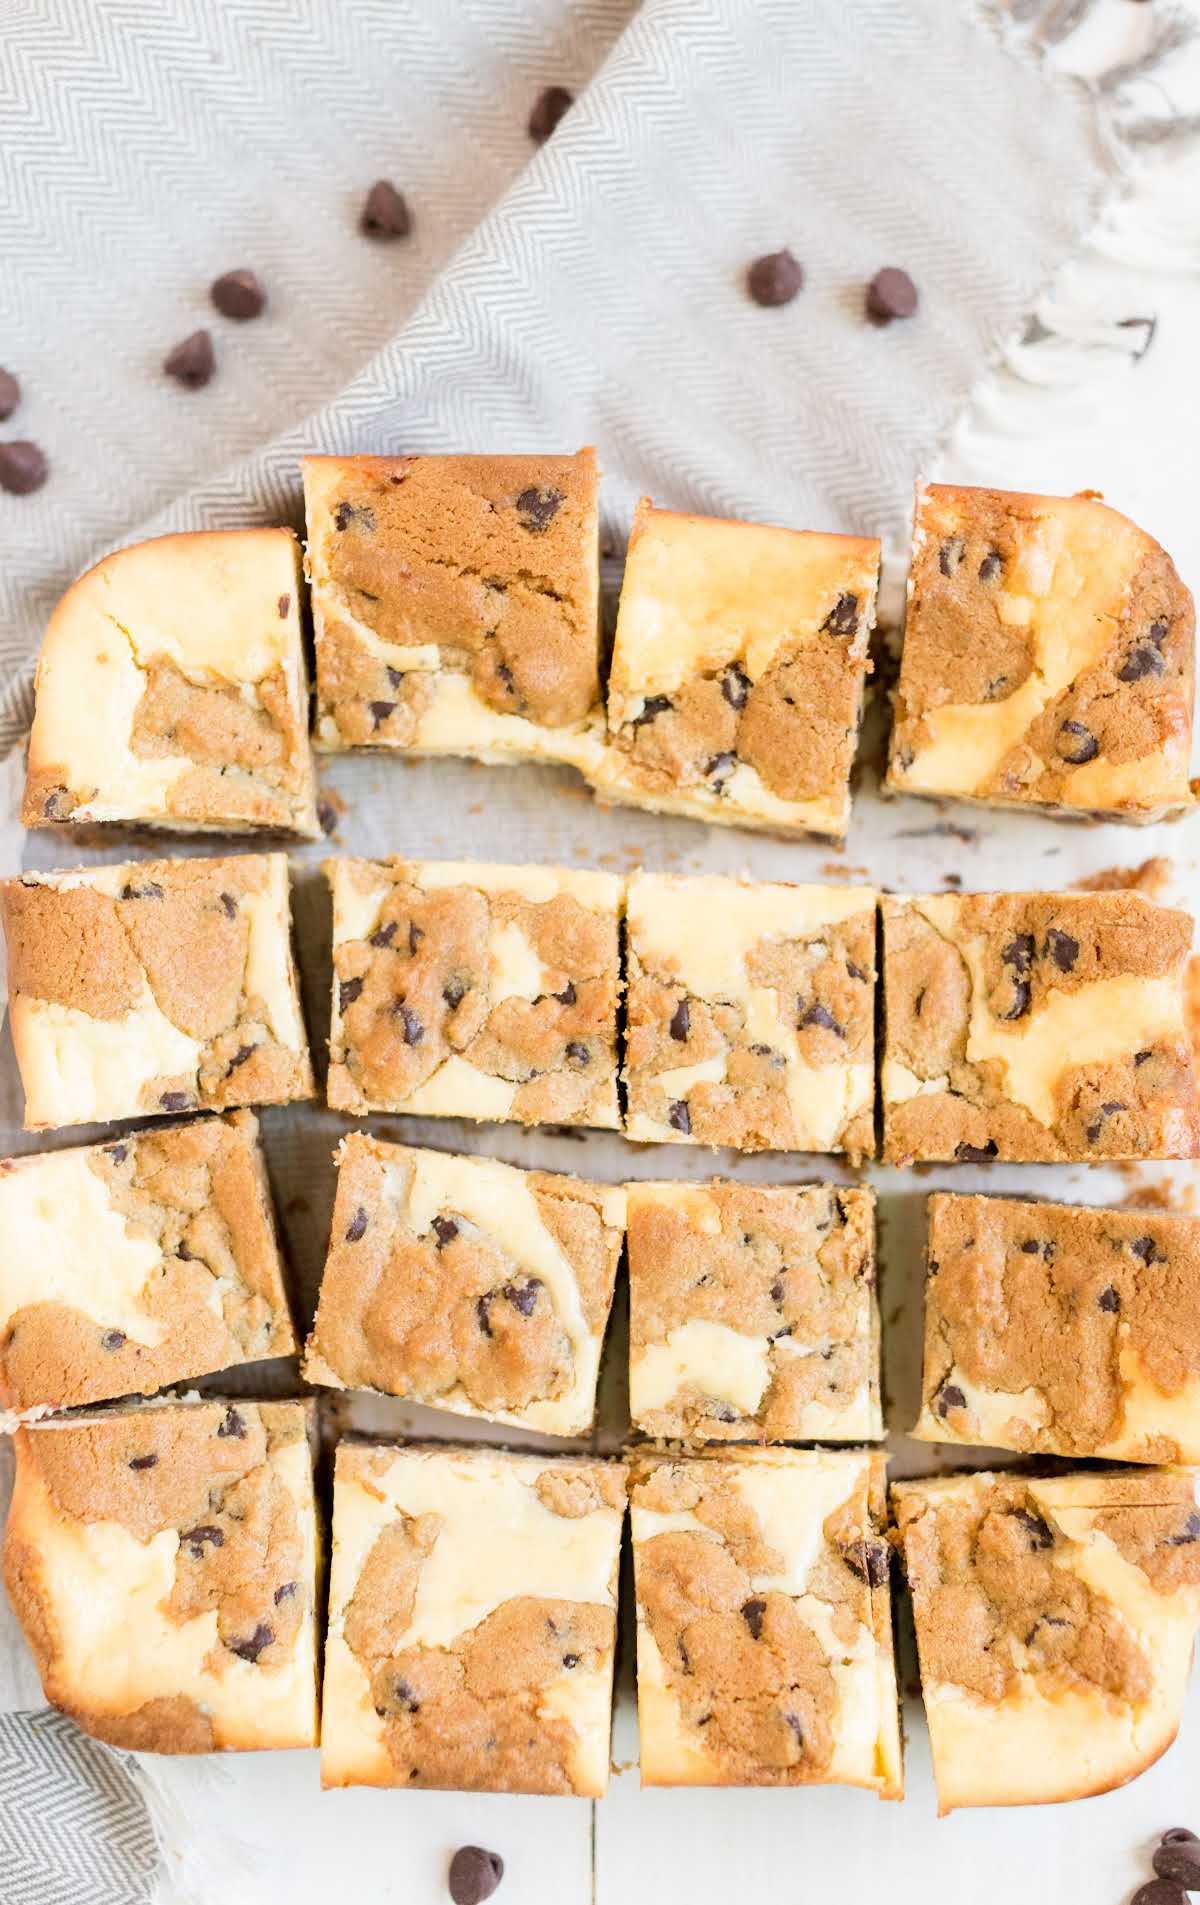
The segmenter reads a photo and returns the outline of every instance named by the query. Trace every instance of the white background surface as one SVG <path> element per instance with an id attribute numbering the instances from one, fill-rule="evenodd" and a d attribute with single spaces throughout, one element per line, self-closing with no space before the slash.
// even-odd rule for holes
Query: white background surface
<path id="1" fill-rule="evenodd" d="M 640 1792 L 637 1779 L 628 1619 L 611 1790 L 603 1803 L 430 1793 L 318 1792 L 315 1755 L 252 1755 L 214 1764 L 157 1766 L 165 1793 L 200 1832 L 178 1831 L 205 1902 L 317 1901 L 345 1895 L 439 1905 L 450 1851 L 465 1840 L 494 1847 L 507 1861 L 500 1905 L 706 1905 L 886 1896 L 897 1904 L 1116 1901 L 1149 1875 L 1149 1847 L 1168 1825 L 1200 1825 L 1200 1685 L 1194 1683 L 1182 1741 L 1159 1765 L 1123 1792 L 1058 1808 L 963 1814 L 937 1822 L 919 1703 L 906 1701 L 908 1797 L 899 1806 L 831 1788 L 770 1792 Z M 595 808 L 567 773 L 360 759 L 325 765 L 322 778 L 347 801 L 338 847 L 690 871 L 748 871 L 757 877 L 866 879 L 902 890 L 936 889 L 956 873 L 967 888 L 1069 885 L 1092 870 L 1170 855 L 1178 898 L 1200 905 L 1200 817 L 1151 832 L 1070 826 L 920 803 L 881 804 L 865 768 L 845 853 Z M 1153 312 L 1160 318 L 1153 349 L 1133 368 L 1104 342 L 1064 383 L 1029 383 L 1003 371 L 979 396 L 937 475 L 1049 491 L 1097 488 L 1164 540 L 1193 590 L 1200 588 L 1199 164 L 1191 157 L 1118 216 L 1105 246 L 1133 263 L 1090 259 L 1069 272 L 1044 309 L 1062 323 L 1081 310 L 1102 341 L 1110 320 Z M 1156 1175 L 1189 1185 L 1194 1167 L 1118 1171 L 1007 1168 L 866 1173 L 880 1193 L 887 1388 L 895 1473 L 906 1472 L 928 1456 L 902 1434 L 913 1413 L 920 1330 L 921 1200 L 939 1184 L 1116 1202 Z M 822 1175 L 821 1160 L 746 1160 L 671 1147 L 664 1153 L 591 1132 L 577 1142 L 499 1128 L 463 1132 L 455 1123 L 384 1120 L 372 1128 L 598 1177 L 726 1174 L 745 1180 L 797 1181 Z M 295 1113 L 266 1114 L 275 1183 L 304 1282 L 312 1286 L 333 1187 L 327 1149 L 342 1121 L 315 1118 L 303 1143 L 293 1142 Z M 1058 376 L 1058 347 L 1051 341 L 1014 354 L 1025 379 Z M 317 918 L 316 851 L 297 857 L 301 917 Z M 319 999 L 325 977 L 311 955 L 306 962 L 310 1005 Z M 621 1410 L 619 1371 L 609 1368 L 609 1423 Z M 5 1041 L 0 1088 L 12 1105 L 12 1059 Z M 26 864 L 48 863 L 44 841 L 23 848 Z M 949 822 L 970 836 L 927 831 Z M 286 1210 L 297 1194 L 310 1208 Z"/>

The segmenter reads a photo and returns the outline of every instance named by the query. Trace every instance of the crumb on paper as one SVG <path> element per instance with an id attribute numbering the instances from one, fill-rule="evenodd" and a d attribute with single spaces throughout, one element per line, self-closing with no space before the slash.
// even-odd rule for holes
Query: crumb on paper
<path id="1" fill-rule="evenodd" d="M 334 790 L 322 785 L 318 787 L 317 812 L 319 824 L 323 835 L 328 838 L 338 838 L 337 830 L 342 818 L 348 811 L 347 802 Z"/>
<path id="2" fill-rule="evenodd" d="M 865 866 L 852 864 L 838 860 L 829 860 L 822 863 L 820 872 L 827 877 L 850 880 L 869 877 L 870 869 Z"/>
<path id="3" fill-rule="evenodd" d="M 1072 883 L 1077 890 L 1092 891 L 1132 890 L 1140 892 L 1152 899 L 1158 899 L 1169 888 L 1173 875 L 1173 863 L 1165 856 L 1153 856 L 1135 867 L 1113 867 L 1099 870 Z"/>

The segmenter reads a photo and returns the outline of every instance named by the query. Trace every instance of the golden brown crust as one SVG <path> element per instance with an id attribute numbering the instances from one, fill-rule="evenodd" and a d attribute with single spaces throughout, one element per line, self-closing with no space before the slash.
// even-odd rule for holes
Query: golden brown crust
<path id="1" fill-rule="evenodd" d="M 597 471 L 592 450 L 572 457 L 474 456 L 307 458 L 309 537 L 316 632 L 318 708 L 322 739 L 340 746 L 413 745 L 430 690 L 422 674 L 391 666 L 355 631 L 400 648 L 437 648 L 437 671 L 466 675 L 483 708 L 555 729 L 580 722 L 599 700 L 597 590 Z"/>
<path id="2" fill-rule="evenodd" d="M 1155 906 L 1130 890 L 1099 893 L 985 894 L 883 902 L 885 1041 L 883 1082 L 885 1155 L 891 1163 L 922 1159 L 1053 1161 L 1194 1156 L 1200 1146 L 1200 1110 L 1193 1055 L 1183 1019 L 1182 982 L 1194 926 L 1187 914 Z M 1003 1054 L 972 1057 L 981 1029 L 992 1042 L 1017 1039 L 1029 1050 L 1043 1046 L 1043 1066 L 1050 1072 L 1048 1119 L 1013 1094 Z M 1052 1031 L 1063 1002 L 1079 999 L 1093 986 L 1096 1011 L 1084 1036 L 1103 1036 L 1102 1056 L 1082 1056 L 1077 1014 L 1069 1036 Z M 1102 987 L 1122 980 L 1130 984 L 1115 1006 Z M 1178 1012 L 1164 1008 L 1178 994 Z"/>

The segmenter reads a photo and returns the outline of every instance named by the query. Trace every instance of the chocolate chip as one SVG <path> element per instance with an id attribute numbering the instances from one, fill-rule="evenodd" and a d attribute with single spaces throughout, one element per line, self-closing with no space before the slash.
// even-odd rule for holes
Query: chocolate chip
<path id="1" fill-rule="evenodd" d="M 1018 1508 L 1011 1511 L 1012 1517 L 1024 1527 L 1029 1536 L 1031 1547 L 1035 1550 L 1042 1551 L 1054 1547 L 1054 1535 L 1049 1526 L 1041 1516 L 1027 1509 Z"/>
<path id="2" fill-rule="evenodd" d="M 368 705 L 374 726 L 377 727 L 390 717 L 397 705 L 395 702 L 379 700 L 371 700 Z"/>
<path id="3" fill-rule="evenodd" d="M 342 501 L 338 504 L 334 514 L 335 528 L 342 533 L 353 523 L 357 523 L 364 534 L 372 534 L 376 528 L 376 520 L 374 512 L 369 506 Z"/>
<path id="4" fill-rule="evenodd" d="M 846 1036 L 845 1028 L 837 1021 L 827 1007 L 819 1002 L 815 1002 L 805 1009 L 802 1007 L 798 1020 L 799 1028 L 816 1027 L 830 1031 L 843 1041 Z"/>
<path id="5" fill-rule="evenodd" d="M 964 1392 L 955 1384 L 945 1384 L 936 1397 L 935 1408 L 938 1415 L 944 1418 L 951 1409 L 965 1408 L 966 1400 Z"/>
<path id="6" fill-rule="evenodd" d="M 1067 972 L 1072 970 L 1078 958 L 1080 948 L 1079 943 L 1074 937 L 1058 929 L 1052 928 L 1047 933 L 1044 948 L 1045 953 L 1060 970 Z"/>
<path id="7" fill-rule="evenodd" d="M 124 1162 L 129 1153 L 129 1145 L 121 1143 L 105 1147 L 107 1154 L 118 1164 Z"/>
<path id="8" fill-rule="evenodd" d="M 544 1287 L 540 1279 L 532 1278 L 523 1285 L 507 1284 L 502 1288 L 502 1295 L 521 1315 L 528 1317 L 532 1315 L 536 1307 L 538 1292 Z"/>
<path id="9" fill-rule="evenodd" d="M 216 1432 L 218 1438 L 245 1439 L 247 1432 L 245 1417 L 235 1408 L 230 1406 Z"/>
<path id="10" fill-rule="evenodd" d="M 1099 754 L 1099 744 L 1096 738 L 1084 724 L 1076 720 L 1068 720 L 1061 723 L 1056 740 L 1056 748 L 1060 757 L 1069 764 L 1078 765 L 1088 763 Z"/>
<path id="11" fill-rule="evenodd" d="M 1110 1101 L 1102 1104 L 1100 1108 L 1100 1117 L 1086 1128 L 1086 1137 L 1090 1143 L 1096 1143 L 1101 1135 L 1104 1122 L 1110 1117 L 1126 1109 L 1125 1105 L 1118 1101 Z"/>
<path id="12" fill-rule="evenodd" d="M 850 977 L 861 983 L 867 983 L 868 975 L 863 969 L 853 962 L 848 960 L 846 966 L 847 971 Z"/>
<path id="13" fill-rule="evenodd" d="M 732 708 L 739 710 L 744 707 L 751 685 L 750 679 L 737 664 L 732 664 L 723 671 L 721 679 L 721 690 L 723 697 Z"/>
<path id="14" fill-rule="evenodd" d="M 544 143 L 553 133 L 574 102 L 573 94 L 563 86 L 556 85 L 545 88 L 538 96 L 532 108 L 527 125 L 529 137 L 537 144 Z"/>
<path id="15" fill-rule="evenodd" d="M 1173 1841 L 1157 1848 L 1152 1859 L 1153 1868 L 1158 1878 L 1174 1881 L 1188 1891 L 1200 1891 L 1200 1846 L 1188 1841 Z"/>
<path id="16" fill-rule="evenodd" d="M 568 980 L 566 987 L 563 991 L 552 995 L 557 1002 L 565 1006 L 573 1006 L 577 1001 L 577 992 L 573 981 Z"/>
<path id="17" fill-rule="evenodd" d="M 424 1026 L 418 1014 L 406 1004 L 399 1002 L 394 1009 L 401 1022 L 404 1043 L 409 1046 L 415 1046 L 421 1042 L 424 1036 Z"/>
<path id="18" fill-rule="evenodd" d="M 266 304 L 266 295 L 256 274 L 247 268 L 240 268 L 221 275 L 211 284 L 210 293 L 213 304 L 222 315 L 235 320 L 244 321 L 255 318 L 261 314 Z"/>
<path id="19" fill-rule="evenodd" d="M 60 821 L 69 819 L 73 811 L 73 802 L 66 788 L 58 788 L 50 792 L 43 804 L 43 816 L 51 820 Z"/>
<path id="20" fill-rule="evenodd" d="M 290 1581 L 281 1584 L 275 1591 L 273 1598 L 274 1604 L 278 1606 L 288 1599 L 292 1598 L 298 1590 L 298 1582 Z"/>
<path id="21" fill-rule="evenodd" d="M 763 1619 L 766 1609 L 766 1601 L 759 1598 L 752 1598 L 743 1603 L 740 1610 L 748 1628 L 752 1639 L 757 1640 L 761 1638 Z"/>
<path id="22" fill-rule="evenodd" d="M 229 892 L 222 892 L 220 896 L 220 902 L 227 917 L 232 920 L 237 916 L 238 910 L 237 900 Z"/>
<path id="23" fill-rule="evenodd" d="M 881 1587 L 887 1583 L 890 1573 L 890 1549 L 885 1542 L 865 1539 L 849 1544 L 841 1550 L 843 1560 L 855 1575 L 871 1587 Z"/>
<path id="24" fill-rule="evenodd" d="M 939 568 L 942 575 L 948 578 L 953 576 L 961 561 L 965 548 L 965 540 L 961 537 L 952 537 L 942 543 L 939 550 Z"/>
<path id="25" fill-rule="evenodd" d="M 1161 1834 L 1160 1844 L 1193 1843 L 1200 1843 L 1197 1834 L 1186 1828 L 1172 1828 Z"/>
<path id="26" fill-rule="evenodd" d="M 1148 1266 L 1156 1262 L 1163 1262 L 1167 1260 L 1165 1254 L 1160 1252 L 1154 1239 L 1147 1234 L 1133 1240 L 1129 1246 L 1131 1253 Z"/>
<path id="27" fill-rule="evenodd" d="M 1134 1062 L 1135 1068 L 1139 1068 L 1149 1061 L 1153 1056 L 1152 1050 L 1148 1049 L 1144 1049 L 1135 1053 Z"/>
<path id="28" fill-rule="evenodd" d="M 1097 1300 L 1099 1309 L 1107 1314 L 1115 1314 L 1120 1312 L 1120 1295 L 1112 1285 L 1104 1287 Z"/>
<path id="29" fill-rule="evenodd" d="M 775 307 L 789 304 L 801 290 L 804 280 L 803 268 L 787 248 L 761 256 L 752 263 L 747 272 L 747 288 L 752 299 L 761 307 Z"/>
<path id="30" fill-rule="evenodd" d="M 369 1219 L 367 1211 L 363 1207 L 358 1206 L 345 1233 L 345 1241 L 353 1243 L 359 1241 L 365 1234 L 368 1227 Z"/>
<path id="31" fill-rule="evenodd" d="M 238 1657 L 251 1663 L 256 1663 L 262 1653 L 274 1640 L 274 1629 L 266 1623 L 259 1623 L 249 1637 L 245 1639 L 226 1643 L 230 1651 Z"/>
<path id="32" fill-rule="evenodd" d="M 907 319 L 914 315 L 918 307 L 919 299 L 915 284 L 904 270 L 894 267 L 885 267 L 878 272 L 868 286 L 866 296 L 866 313 L 876 325 L 885 325 L 899 319 Z"/>
<path id="33" fill-rule="evenodd" d="M 49 466 L 46 456 L 37 444 L 29 440 L 13 440 L 0 445 L 0 488 L 11 495 L 26 495 L 36 492 L 46 482 Z"/>
<path id="34" fill-rule="evenodd" d="M 691 1129 L 690 1112 L 686 1101 L 673 1101 L 668 1107 L 668 1122 L 672 1128 L 686 1135 L 690 1135 Z"/>
<path id="35" fill-rule="evenodd" d="M 719 792 L 723 783 L 733 771 L 736 764 L 736 755 L 729 751 L 723 751 L 709 758 L 704 767 L 705 777 L 716 781 Z"/>
<path id="36" fill-rule="evenodd" d="M 385 949 L 390 947 L 397 931 L 397 922 L 391 921 L 374 931 L 369 937 L 368 944 L 378 949 Z"/>
<path id="37" fill-rule="evenodd" d="M 1030 972 L 1036 949 L 1034 935 L 1026 933 L 1017 935 L 1001 950 L 1000 957 L 1002 963 L 1009 966 L 1020 976 L 1025 976 Z"/>
<path id="38" fill-rule="evenodd" d="M 404 197 L 389 180 L 381 179 L 373 184 L 366 196 L 360 217 L 360 231 L 373 238 L 388 240 L 409 236 L 412 228 L 412 220 Z"/>
<path id="39" fill-rule="evenodd" d="M 21 394 L 19 382 L 13 374 L 5 369 L 0 369 L 0 421 L 5 421 L 12 416 L 19 404 Z"/>
<path id="40" fill-rule="evenodd" d="M 958 1143 L 955 1148 L 955 1161 L 983 1163 L 995 1159 L 998 1154 L 998 1145 L 995 1139 L 989 1139 L 984 1146 L 976 1146 L 963 1141 Z"/>
<path id="41" fill-rule="evenodd" d="M 539 534 L 545 531 L 565 500 L 563 492 L 553 487 L 528 487 L 517 496 L 515 506 L 520 524 L 530 533 Z"/>
<path id="42" fill-rule="evenodd" d="M 1194 1512 L 1189 1515 L 1181 1533 L 1167 1538 L 1166 1545 L 1175 1546 L 1191 1545 L 1200 1540 L 1200 1512 Z"/>
<path id="43" fill-rule="evenodd" d="M 771 1285 L 769 1293 L 773 1302 L 778 1305 L 782 1304 L 785 1293 L 785 1288 L 782 1280 L 778 1279 Z M 747 1238 L 747 1242 L 751 1241 Z"/>
<path id="44" fill-rule="evenodd" d="M 242 1044 L 226 1067 L 226 1077 L 251 1058 L 258 1047 L 254 1045 Z"/>
<path id="45" fill-rule="evenodd" d="M 639 713 L 633 718 L 629 725 L 635 729 L 652 722 L 661 714 L 668 711 L 672 704 L 669 696 L 657 694 L 646 698 Z"/>
<path id="46" fill-rule="evenodd" d="M 1003 1021 L 1011 1021 L 1021 1018 L 1029 1011 L 1031 1002 L 1031 986 L 1028 980 L 1013 980 L 1013 1000 L 1009 1008 L 998 1015 Z"/>
<path id="47" fill-rule="evenodd" d="M 569 1670 L 573 1670 L 579 1663 L 581 1656 L 576 1653 L 567 1653 L 562 1656 L 562 1664 L 565 1669 Z"/>
<path id="48" fill-rule="evenodd" d="M 437 1248 L 444 1248 L 459 1235 L 459 1225 L 455 1220 L 438 1214 L 432 1221 L 432 1226 L 437 1242 Z"/>
<path id="49" fill-rule="evenodd" d="M 191 1101 L 189 1094 L 181 1091 L 168 1091 L 160 1096 L 160 1105 L 166 1112 L 181 1112 L 189 1108 Z"/>
<path id="50" fill-rule="evenodd" d="M 454 1853 L 450 1863 L 448 1883 L 451 1897 L 455 1905 L 480 1905 L 495 1892 L 503 1876 L 504 1862 L 498 1854 L 476 1846 L 463 1846 Z M 536 138 L 549 135 L 535 133 L 531 119 L 531 136 Z"/>
<path id="51" fill-rule="evenodd" d="M 793 1733 L 798 1743 L 803 1747 L 804 1741 L 804 1735 L 801 1720 L 795 1713 L 788 1711 L 783 1714 L 783 1719 Z"/>
<path id="52" fill-rule="evenodd" d="M 120 890 L 118 897 L 124 901 L 145 899 L 160 900 L 164 897 L 164 891 L 161 885 L 154 882 L 148 882 L 139 887 L 131 884 L 125 884 Z"/>
<path id="53" fill-rule="evenodd" d="M 565 1055 L 568 1060 L 581 1068 L 585 1068 L 591 1064 L 591 1053 L 586 1043 L 579 1041 L 571 1041 L 566 1044 Z"/>
<path id="54" fill-rule="evenodd" d="M 1003 566 L 1001 557 L 993 550 L 985 556 L 979 567 L 978 575 L 981 582 L 987 584 L 993 582 L 1001 575 Z"/>
<path id="55" fill-rule="evenodd" d="M 420 942 L 425 936 L 425 930 L 414 922 L 410 922 L 408 940 L 409 952 L 410 956 L 415 956 Z"/>
<path id="56" fill-rule="evenodd" d="M 206 1545 L 218 1550 L 224 1543 L 224 1535 L 220 1528 L 211 1524 L 202 1524 L 182 1533 L 180 1537 L 181 1545 L 186 1545 L 191 1551 L 194 1558 L 202 1558 Z"/>
<path id="57" fill-rule="evenodd" d="M 338 820 L 338 813 L 332 802 L 325 797 L 318 799 L 317 810 L 318 822 L 324 836 L 331 837 L 336 831 Z"/>
<path id="58" fill-rule="evenodd" d="M 284 593 L 279 596 L 277 603 L 277 610 L 280 619 L 286 619 L 290 611 L 291 597 L 289 593 Z"/>
<path id="59" fill-rule="evenodd" d="M 215 371 L 216 361 L 210 332 L 200 328 L 183 340 L 171 350 L 163 362 L 162 368 L 166 374 L 188 389 L 200 389 L 208 383 Z"/>
<path id="60" fill-rule="evenodd" d="M 421 1703 L 416 1691 L 405 1678 L 399 1676 L 393 1681 L 392 1698 L 402 1711 L 412 1714 L 419 1711 Z"/>
<path id="61" fill-rule="evenodd" d="M 477 1299 L 475 1308 L 478 1328 L 488 1338 L 492 1337 L 489 1318 L 490 1305 L 493 1300 L 492 1295 L 484 1294 Z"/>
<path id="62" fill-rule="evenodd" d="M 456 1009 L 466 995 L 469 988 L 465 982 L 457 978 L 450 978 L 443 988 L 442 995 L 444 1001 L 451 1010 Z"/>
<path id="63" fill-rule="evenodd" d="M 354 977 L 339 983 L 339 1010 L 343 1011 L 360 997 L 363 989 L 364 981 L 362 977 Z"/>
<path id="64" fill-rule="evenodd" d="M 1130 1899 L 1130 1905 L 1187 1905 L 1187 1893 L 1180 1884 L 1164 1879 L 1156 1878 L 1140 1886 Z"/>
<path id="65" fill-rule="evenodd" d="M 1152 675 L 1157 676 L 1165 673 L 1165 663 L 1156 646 L 1148 643 L 1140 645 L 1134 649 L 1116 672 L 1117 679 L 1123 683 L 1130 684 Z"/>
<path id="66" fill-rule="evenodd" d="M 690 1002 L 685 996 L 677 1005 L 669 1023 L 669 1037 L 678 1042 L 684 1042 L 688 1039 L 690 1027 Z"/>
<path id="67" fill-rule="evenodd" d="M 842 593 L 823 625 L 824 629 L 837 634 L 849 634 L 854 632 L 857 626 L 858 597 L 851 593 Z"/>
<path id="68" fill-rule="evenodd" d="M 124 1346 L 127 1340 L 125 1333 L 114 1329 L 106 1332 L 101 1339 L 102 1346 L 106 1351 L 115 1352 Z"/>
<path id="69" fill-rule="evenodd" d="M 127 1465 L 132 1471 L 145 1471 L 156 1466 L 159 1460 L 157 1453 L 149 1453 L 144 1455 L 136 1457 L 130 1459 Z"/>

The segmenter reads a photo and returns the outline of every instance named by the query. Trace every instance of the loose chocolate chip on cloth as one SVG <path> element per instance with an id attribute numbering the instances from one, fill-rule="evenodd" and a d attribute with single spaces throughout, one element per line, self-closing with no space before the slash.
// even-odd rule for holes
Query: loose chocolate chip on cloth
<path id="1" fill-rule="evenodd" d="M 754 302 L 764 307 L 777 307 L 791 302 L 801 290 L 804 280 L 803 268 L 787 248 L 761 256 L 752 263 L 747 272 L 747 287 Z"/>
<path id="2" fill-rule="evenodd" d="M 548 86 L 538 97 L 531 111 L 528 123 L 529 136 L 536 144 L 544 143 L 554 132 L 574 102 L 573 94 L 563 86 Z"/>
<path id="3" fill-rule="evenodd" d="M 388 240 L 408 236 L 412 228 L 412 220 L 405 198 L 390 181 L 381 178 L 370 189 L 365 200 L 360 220 L 360 227 L 364 234 L 376 238 Z"/>
<path id="4" fill-rule="evenodd" d="M 458 1849 L 452 1857 L 449 1872 L 449 1890 L 455 1905 L 480 1905 L 496 1891 L 504 1872 L 504 1862 L 500 1855 L 476 1846 L 465 1846 Z"/>
<path id="5" fill-rule="evenodd" d="M 216 366 L 215 354 L 210 333 L 204 329 L 198 329 L 183 340 L 169 352 L 163 363 L 164 372 L 187 389 L 200 389 L 210 381 Z"/>
<path id="6" fill-rule="evenodd" d="M 0 421 L 5 421 L 13 415 L 20 401 L 21 392 L 18 380 L 12 373 L 5 369 L 0 369 Z"/>
<path id="7" fill-rule="evenodd" d="M 44 453 L 37 444 L 27 440 L 15 440 L 0 444 L 0 488 L 12 495 L 27 495 L 39 489 L 45 481 L 48 473 L 48 463 Z"/>
<path id="8" fill-rule="evenodd" d="M 266 304 L 266 294 L 256 274 L 251 270 L 243 268 L 224 273 L 214 281 L 210 289 L 210 296 L 215 307 L 222 315 L 238 321 L 253 319 L 261 314 Z"/>
<path id="9" fill-rule="evenodd" d="M 915 314 L 919 301 L 917 289 L 909 275 L 900 268 L 888 267 L 879 271 L 869 284 L 866 296 L 866 313 L 876 324 L 885 325 L 895 320 L 908 318 Z"/>
<path id="10" fill-rule="evenodd" d="M 1129 1905 L 1187 1905 L 1188 1896 L 1183 1887 L 1169 1880 L 1157 1878 L 1143 1884 L 1133 1895 Z"/>
<path id="11" fill-rule="evenodd" d="M 1159 1846 L 1152 1858 L 1153 1869 L 1158 1877 L 1175 1882 L 1190 1891 L 1200 1891 L 1200 1844 L 1189 1841 L 1172 1840 Z"/>

